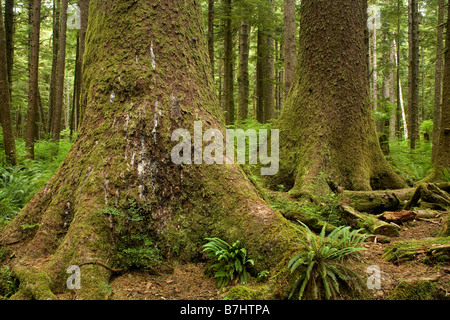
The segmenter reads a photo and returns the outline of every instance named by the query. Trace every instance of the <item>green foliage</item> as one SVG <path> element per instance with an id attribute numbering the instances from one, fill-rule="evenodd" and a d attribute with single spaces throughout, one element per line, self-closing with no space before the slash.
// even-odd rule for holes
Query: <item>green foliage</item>
<path id="1" fill-rule="evenodd" d="M 410 150 L 408 141 L 390 141 L 390 147 L 391 153 L 387 158 L 388 161 L 397 173 L 403 176 L 410 185 L 423 179 L 430 174 L 432 169 L 431 160 L 432 144 L 421 140 L 414 151 Z"/>
<path id="2" fill-rule="evenodd" d="M 308 215 L 309 217 L 318 219 L 326 222 L 333 225 L 341 225 L 342 223 L 339 214 L 339 196 L 332 192 L 326 195 L 317 196 L 314 200 L 311 205 L 305 205 L 301 207 L 302 211 Z"/>
<path id="3" fill-rule="evenodd" d="M 115 235 L 117 239 L 117 246 L 115 252 L 115 259 L 116 263 L 119 267 L 127 270 L 138 269 L 150 270 L 159 265 L 161 261 L 161 254 L 159 249 L 152 238 L 149 234 L 148 226 L 149 226 L 146 216 L 147 210 L 145 205 L 140 205 L 133 199 L 128 199 L 127 203 L 118 207 L 108 207 L 101 210 L 101 213 L 108 215 L 114 219 L 115 231 Z"/>
<path id="4" fill-rule="evenodd" d="M 36 143 L 35 154 L 35 160 L 30 160 L 26 159 L 25 146 L 23 141 L 18 140 L 17 145 L 18 161 L 22 164 L 14 167 L 8 167 L 0 166 L 0 226 L 5 225 L 11 221 L 15 216 L 48 181 L 54 173 L 67 154 L 72 144 L 69 140 L 63 140 L 58 144 L 46 141 L 40 141 Z M 58 149 L 59 151 L 57 157 L 51 157 Z M 4 150 L 0 150 L 0 153 L 4 154 Z"/>
<path id="5" fill-rule="evenodd" d="M 303 298 L 320 299 L 323 295 L 327 300 L 335 298 L 341 293 L 340 286 L 344 286 L 348 289 L 356 289 L 360 287 L 361 283 L 360 276 L 344 265 L 344 260 L 365 249 L 361 247 L 363 242 L 367 239 L 368 235 L 359 234 L 361 230 L 355 230 L 351 231 L 349 227 L 339 227 L 326 236 L 324 227 L 318 237 L 304 224 L 299 222 L 305 227 L 306 231 L 296 227 L 300 235 L 295 245 L 299 247 L 299 252 L 292 257 L 288 264 L 291 273 L 296 274 L 296 278 L 290 296 L 297 295 L 299 300 Z"/>
<path id="6" fill-rule="evenodd" d="M 441 180 L 443 180 L 445 182 L 450 182 L 450 169 L 448 168 L 444 168 L 441 175 Z"/>
<path id="7" fill-rule="evenodd" d="M 420 126 L 420 132 L 422 135 L 426 134 L 429 136 L 431 136 L 433 131 L 433 120 L 424 120 Z"/>
<path id="8" fill-rule="evenodd" d="M 251 259 L 247 259 L 247 252 L 245 248 L 241 248 L 240 241 L 237 241 L 231 245 L 225 241 L 218 238 L 206 238 L 209 242 L 205 244 L 203 252 L 207 252 L 207 257 L 216 261 L 217 262 L 209 267 L 209 275 L 213 275 L 216 280 L 216 287 L 222 289 L 234 281 L 243 284 L 248 282 L 248 274 L 247 267 L 254 265 L 254 261 Z"/>
<path id="9" fill-rule="evenodd" d="M 161 260 L 160 250 L 158 248 L 149 236 L 144 234 L 130 234 L 132 235 L 123 236 L 118 247 L 118 254 L 119 266 L 127 270 L 136 269 L 141 269 L 148 270 L 152 269 L 160 264 Z"/>
<path id="10" fill-rule="evenodd" d="M 5 265 L 3 265 L 0 269 L 0 296 L 4 298 L 2 299 L 7 299 L 15 293 L 18 289 L 18 284 L 16 280 L 12 277 L 9 267 Z"/>

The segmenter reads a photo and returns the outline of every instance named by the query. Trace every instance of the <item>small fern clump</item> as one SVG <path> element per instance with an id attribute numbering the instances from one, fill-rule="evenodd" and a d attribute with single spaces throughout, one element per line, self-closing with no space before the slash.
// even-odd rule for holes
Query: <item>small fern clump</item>
<path id="1" fill-rule="evenodd" d="M 306 231 L 296 227 L 297 230 L 301 235 L 295 245 L 299 247 L 299 252 L 292 257 L 288 264 L 290 271 L 297 276 L 290 295 L 290 299 L 295 293 L 299 300 L 303 298 L 312 299 L 320 299 L 324 297 L 328 300 L 333 299 L 340 295 L 342 286 L 349 288 L 357 288 L 363 284 L 358 274 L 345 266 L 344 260 L 363 250 L 362 243 L 367 239 L 368 235 L 359 234 L 361 230 L 355 230 L 351 231 L 349 227 L 338 227 L 327 236 L 325 235 L 325 226 L 318 237 L 303 223 L 299 222 L 305 227 Z"/>
<path id="2" fill-rule="evenodd" d="M 218 238 L 206 238 L 209 242 L 203 246 L 208 258 L 216 260 L 216 263 L 209 267 L 209 274 L 213 276 L 216 280 L 216 287 L 221 290 L 235 280 L 238 283 L 243 284 L 248 282 L 248 274 L 247 267 L 254 264 L 253 259 L 247 259 L 247 252 L 245 248 L 241 248 L 240 241 L 237 241 L 231 245 L 225 241 Z"/>

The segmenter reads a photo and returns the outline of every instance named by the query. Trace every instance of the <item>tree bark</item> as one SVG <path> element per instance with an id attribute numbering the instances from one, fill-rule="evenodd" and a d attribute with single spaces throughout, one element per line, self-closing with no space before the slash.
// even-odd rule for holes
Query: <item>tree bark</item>
<path id="1" fill-rule="evenodd" d="M 17 165 L 17 160 L 15 142 L 12 127 L 10 108 L 10 100 L 8 76 L 7 58 L 5 29 L 4 29 L 2 9 L 0 4 L 0 115 L 0 122 L 3 132 L 3 140 L 5 148 L 6 160 L 11 165 Z"/>
<path id="2" fill-rule="evenodd" d="M 392 41 L 390 48 L 390 64 L 389 87 L 389 99 L 390 97 L 389 103 L 391 107 L 390 116 L 390 126 L 389 124 L 390 132 L 390 140 L 396 140 L 396 110 L 392 108 L 396 105 L 395 100 L 396 87 L 395 74 L 395 67 L 396 63 L 395 56 L 395 41 Z"/>
<path id="3" fill-rule="evenodd" d="M 224 0 L 224 84 L 224 88 L 223 97 L 225 117 L 227 125 L 233 124 L 235 119 L 234 98 L 234 60 L 233 47 L 234 49 L 233 40 L 232 28 L 231 9 L 232 9 L 231 5 L 232 1 L 230 0 Z"/>
<path id="4" fill-rule="evenodd" d="M 408 129 L 411 149 L 415 149 L 419 136 L 419 130 L 418 126 L 419 118 L 419 20 L 418 4 L 417 0 L 409 0 L 409 65 L 408 80 L 409 84 L 408 97 Z"/>
<path id="5" fill-rule="evenodd" d="M 40 24 L 41 0 L 33 0 L 31 8 L 31 23 L 32 27 L 30 47 L 29 68 L 30 68 L 29 75 L 28 111 L 27 118 L 26 134 L 25 138 L 27 157 L 34 160 L 34 158 L 35 127 L 37 118 L 38 96 L 39 65 L 40 33 Z"/>
<path id="6" fill-rule="evenodd" d="M 239 33 L 239 62 L 238 85 L 238 120 L 242 121 L 248 119 L 249 95 L 249 61 L 250 39 L 250 26 L 247 20 L 243 20 L 241 23 Z"/>
<path id="7" fill-rule="evenodd" d="M 450 43 L 450 28 L 447 27 L 446 36 L 446 47 L 443 74 L 443 80 L 442 101 L 440 127 L 438 144 L 433 171 L 430 176 L 424 179 L 424 181 L 438 181 L 445 177 L 443 176 L 450 173 L 450 51 L 448 47 Z M 450 16 L 447 17 L 447 25 L 450 23 Z M 448 6 L 448 11 L 450 14 L 450 6 Z"/>
<path id="8" fill-rule="evenodd" d="M 439 139 L 441 114 L 442 92 L 442 76 L 444 48 L 443 46 L 444 28 L 444 15 L 445 11 L 444 4 L 444 0 L 439 0 L 438 5 L 438 22 L 436 42 L 436 59 L 435 76 L 434 101 L 433 122 L 432 143 L 433 141 L 432 156 L 432 163 L 434 163 L 436 159 L 437 151 L 439 143 Z"/>
<path id="9" fill-rule="evenodd" d="M 297 60 L 297 45 L 296 36 L 297 32 L 295 0 L 284 0 L 284 42 L 283 47 L 284 51 L 285 73 L 285 96 L 286 98 L 291 88 L 294 77 Z"/>
<path id="10" fill-rule="evenodd" d="M 295 233 L 284 218 L 266 205 L 239 165 L 177 165 L 171 161 L 171 149 L 175 145 L 170 134 L 177 129 L 186 128 L 192 134 L 195 121 L 202 120 L 204 130 L 214 128 L 224 131 L 225 121 L 212 86 L 211 73 L 199 2 L 194 0 L 161 0 L 157 6 L 147 0 L 91 0 L 90 13 L 83 74 L 84 97 L 87 109 L 77 139 L 60 167 L 48 183 L 0 234 L 0 244 L 11 249 L 15 257 L 11 263 L 15 275 L 20 281 L 20 289 L 13 299 L 30 298 L 47 300 L 66 290 L 67 268 L 73 264 L 81 267 L 81 289 L 75 292 L 76 299 L 100 299 L 106 296 L 100 284 L 109 282 L 114 268 L 120 261 L 121 233 L 144 236 L 158 246 L 163 261 L 199 261 L 205 237 L 219 237 L 229 242 L 240 240 L 255 262 L 255 272 L 270 269 L 278 264 Z M 111 212 L 108 208 L 115 208 L 125 214 L 137 208 L 130 205 L 130 198 L 138 207 L 142 221 L 133 222 L 132 229 L 124 229 L 124 223 L 131 222 Z M 36 226 L 23 232 L 23 224 Z M 174 255 L 171 249 L 179 246 L 178 255 Z M 13 246 L 7 245 L 19 241 Z"/>
<path id="11" fill-rule="evenodd" d="M 53 119 L 53 112 L 55 104 L 55 100 L 57 83 L 57 71 L 58 51 L 59 47 L 60 17 L 61 0 L 53 0 L 53 23 L 52 46 L 52 70 L 50 83 L 49 98 L 49 106 L 48 129 L 48 133 L 52 133 Z"/>
<path id="12" fill-rule="evenodd" d="M 14 32 L 14 0 L 5 0 L 5 14 L 4 25 L 6 37 L 6 50 L 7 68 L 8 82 L 11 87 L 12 81 L 12 75 L 14 56 L 14 44 L 13 40 Z"/>
<path id="13" fill-rule="evenodd" d="M 212 73 L 212 77 L 214 80 L 214 73 L 215 75 L 214 66 L 215 62 L 214 45 L 214 36 L 215 38 L 214 29 L 214 21 L 215 17 L 214 0 L 208 0 L 208 49 L 210 61 Z"/>
<path id="14" fill-rule="evenodd" d="M 79 61 L 80 59 L 81 72 L 82 72 L 84 61 L 84 57 L 86 42 L 86 34 L 88 25 L 89 11 L 89 6 L 90 0 L 79 0 L 80 12 L 80 52 Z M 83 95 L 82 90 L 83 92 L 83 78 L 84 77 L 80 76 L 79 81 L 79 91 L 80 89 L 79 97 L 80 101 L 78 106 L 78 110 L 76 110 L 76 121 L 79 127 L 82 120 L 84 113 L 85 107 L 86 109 L 85 103 L 82 99 Z"/>
<path id="15" fill-rule="evenodd" d="M 320 179 L 323 173 L 338 185 L 350 190 L 364 190 L 394 188 L 401 188 L 405 186 L 404 181 L 396 175 L 385 159 L 380 148 L 369 98 L 367 65 L 364 32 L 366 23 L 362 3 L 349 0 L 343 1 L 310 1 L 303 1 L 300 11 L 301 17 L 300 42 L 304 44 L 300 50 L 293 90 L 276 125 L 280 130 L 280 173 L 273 177 L 268 177 L 267 182 L 272 187 L 282 184 L 286 187 L 305 190 L 311 187 L 328 190 L 325 179 Z"/>
<path id="16" fill-rule="evenodd" d="M 66 44 L 67 16 L 68 0 L 62 0 L 61 7 L 61 18 L 59 36 L 58 51 L 58 55 L 56 67 L 56 82 L 54 106 L 53 110 L 52 129 L 52 138 L 54 142 L 59 142 L 60 138 L 62 117 L 63 113 L 64 98 L 65 72 Z"/>

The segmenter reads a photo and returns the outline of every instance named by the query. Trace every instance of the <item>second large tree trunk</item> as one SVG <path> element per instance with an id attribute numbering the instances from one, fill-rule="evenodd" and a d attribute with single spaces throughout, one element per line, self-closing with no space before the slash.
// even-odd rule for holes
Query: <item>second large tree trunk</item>
<path id="1" fill-rule="evenodd" d="M 351 190 L 363 190 L 405 187 L 405 183 L 392 170 L 383 156 L 378 140 L 368 92 L 367 59 L 364 36 L 365 22 L 362 2 L 353 0 L 338 1 L 324 0 L 316 1 L 308 0 L 302 2 L 301 10 L 300 49 L 295 79 L 292 90 L 277 124 L 280 129 L 280 173 L 267 181 L 272 186 L 283 185 L 290 188 L 295 187 L 303 190 L 317 183 L 316 178 L 324 174 L 336 184 Z"/>
<path id="2" fill-rule="evenodd" d="M 248 250 L 248 255 L 255 260 L 255 271 L 268 270 L 279 262 L 292 234 L 287 221 L 268 207 L 238 165 L 175 165 L 171 159 L 171 151 L 175 144 L 170 138 L 175 129 L 184 128 L 192 133 L 195 120 L 202 120 L 204 130 L 211 128 L 224 129 L 225 122 L 212 86 L 212 79 L 206 41 L 203 36 L 201 11 L 198 1 L 164 0 L 157 5 L 145 0 L 95 0 L 91 4 L 84 68 L 83 98 L 87 108 L 77 139 L 64 162 L 49 182 L 0 234 L 0 245 L 10 248 L 15 254 L 13 271 L 20 281 L 20 290 L 13 298 L 49 299 L 66 290 L 67 268 L 74 264 L 81 268 L 81 290 L 76 292 L 77 298 L 97 299 L 106 297 L 99 284 L 110 281 L 111 269 L 121 265 L 120 247 L 124 237 L 137 236 L 139 240 L 150 239 L 158 248 L 162 257 L 186 261 L 200 258 L 206 237 L 219 237 L 229 242 L 239 240 Z M 140 216 L 133 223 L 126 219 L 131 212 Z M 177 256 L 171 249 L 179 247 Z M 24 230 L 23 225 L 33 226 Z"/>

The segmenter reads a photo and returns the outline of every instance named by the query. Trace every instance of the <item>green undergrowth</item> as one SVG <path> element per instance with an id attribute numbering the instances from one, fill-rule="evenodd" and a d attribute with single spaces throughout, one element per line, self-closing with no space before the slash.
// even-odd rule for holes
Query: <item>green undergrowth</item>
<path id="1" fill-rule="evenodd" d="M 322 196 L 311 197 L 299 199 L 295 199 L 282 192 L 273 193 L 268 197 L 269 199 L 271 208 L 278 211 L 286 218 L 292 221 L 300 220 L 311 228 L 314 232 L 320 232 L 323 226 L 325 226 L 328 233 L 335 229 L 337 227 L 345 224 L 339 214 L 339 196 L 334 193 Z"/>
<path id="2" fill-rule="evenodd" d="M 19 165 L 12 167 L 7 165 L 4 156 L 4 150 L 0 147 L 0 181 L 0 228 L 13 220 L 16 215 L 31 199 L 48 181 L 53 175 L 67 154 L 72 144 L 69 139 L 64 139 L 58 144 L 44 140 L 36 141 L 35 148 L 35 160 L 26 159 L 25 142 L 22 140 L 16 140 L 17 153 Z M 55 156 L 51 155 L 58 154 Z"/>
<path id="3" fill-rule="evenodd" d="M 418 144 L 415 150 L 411 150 L 409 146 L 409 141 L 399 141 L 390 141 L 390 154 L 386 157 L 388 161 L 397 173 L 404 177 L 408 184 L 412 186 L 416 182 L 420 181 L 426 177 L 431 173 L 432 167 L 431 163 L 432 143 L 421 140 Z"/>
<path id="4" fill-rule="evenodd" d="M 148 270 L 152 270 L 161 264 L 161 253 L 150 230 L 151 221 L 146 205 L 139 205 L 134 199 L 128 199 L 128 201 L 116 207 L 109 207 L 105 208 L 100 212 L 110 217 L 114 227 L 114 233 L 116 249 L 114 259 L 116 266 L 122 269 L 129 270 L 137 269 Z"/>

